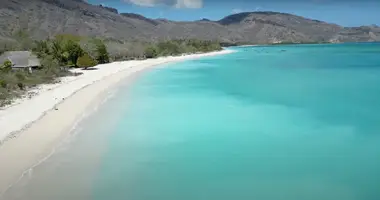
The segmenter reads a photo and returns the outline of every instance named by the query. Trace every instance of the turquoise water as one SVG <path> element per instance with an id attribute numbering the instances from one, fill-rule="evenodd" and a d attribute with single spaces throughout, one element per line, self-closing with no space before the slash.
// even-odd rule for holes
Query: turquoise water
<path id="1" fill-rule="evenodd" d="M 254 200 L 380 200 L 380 44 L 308 45 L 234 48 L 237 53 L 188 61 L 154 69 L 141 75 L 132 85 L 122 87 L 113 99 L 102 107 L 113 110 L 102 119 L 113 123 L 104 122 L 107 129 L 93 133 L 95 123 L 84 124 L 84 133 L 76 142 L 77 147 L 95 135 L 104 135 L 97 146 L 101 145 L 103 150 L 97 154 L 97 165 L 85 166 L 92 169 L 87 193 L 83 196 L 68 195 L 73 189 L 61 189 L 72 199 L 106 200 L 111 199 L 148 200 Z M 78 175 L 86 156 L 91 158 L 91 144 L 88 151 L 74 151 L 82 157 L 76 160 L 76 168 L 70 171 Z M 67 179 L 67 185 L 79 186 L 76 176 Z M 41 183 L 40 188 L 58 180 Z M 45 176 L 51 179 L 54 175 Z"/>

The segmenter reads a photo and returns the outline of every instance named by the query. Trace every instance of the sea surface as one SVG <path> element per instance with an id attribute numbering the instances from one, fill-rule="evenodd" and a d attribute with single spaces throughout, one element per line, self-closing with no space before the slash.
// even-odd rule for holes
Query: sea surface
<path id="1" fill-rule="evenodd" d="M 131 83 L 121 84 L 117 90 L 110 91 L 112 96 L 80 124 L 69 139 L 57 149 L 56 153 L 40 165 L 34 168 L 9 190 L 4 197 L 8 199 L 49 200 L 261 200 L 380 200 L 380 43 L 356 44 L 291 45 L 279 46 L 234 47 L 235 53 L 165 65 L 143 73 Z"/>

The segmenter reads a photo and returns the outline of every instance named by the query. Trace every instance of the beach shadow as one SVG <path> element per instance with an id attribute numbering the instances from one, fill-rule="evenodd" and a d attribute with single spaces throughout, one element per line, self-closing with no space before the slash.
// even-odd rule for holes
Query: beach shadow
<path id="1" fill-rule="evenodd" d="M 87 71 L 98 70 L 100 68 L 96 68 L 93 67 L 85 69 L 84 68 L 81 70 Z"/>

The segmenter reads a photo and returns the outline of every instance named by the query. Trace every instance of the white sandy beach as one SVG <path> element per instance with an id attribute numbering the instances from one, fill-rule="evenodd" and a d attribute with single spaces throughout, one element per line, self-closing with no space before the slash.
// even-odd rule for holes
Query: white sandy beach
<path id="1" fill-rule="evenodd" d="M 68 135 L 72 128 L 89 106 L 100 101 L 101 98 L 97 98 L 109 88 L 117 85 L 117 83 L 130 77 L 138 72 L 161 64 L 198 58 L 206 56 L 211 56 L 232 53 L 231 49 L 222 51 L 203 54 L 198 54 L 174 57 L 167 57 L 138 61 L 130 61 L 118 62 L 96 66 L 97 70 L 92 70 L 80 71 L 85 74 L 79 76 L 63 78 L 61 83 L 39 87 L 38 94 L 30 99 L 25 98 L 17 101 L 15 104 L 0 111 L 0 200 L 2 194 L 15 182 L 30 169 L 39 164 L 39 162 L 54 152 L 54 147 L 58 145 L 60 141 Z"/>

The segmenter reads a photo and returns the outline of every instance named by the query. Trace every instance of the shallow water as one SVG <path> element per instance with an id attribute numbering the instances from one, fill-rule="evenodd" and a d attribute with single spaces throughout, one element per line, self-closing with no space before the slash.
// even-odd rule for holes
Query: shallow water
<path id="1" fill-rule="evenodd" d="M 313 45 L 300 45 L 235 48 L 237 53 L 172 64 L 145 73 L 131 85 L 121 86 L 115 96 L 101 107 L 99 111 L 80 125 L 81 131 L 53 157 L 37 168 L 7 194 L 9 199 L 88 199 L 92 200 L 119 199 L 142 200 L 208 200 L 212 199 L 309 200 L 380 200 L 380 102 L 380 44 L 367 44 Z"/>

